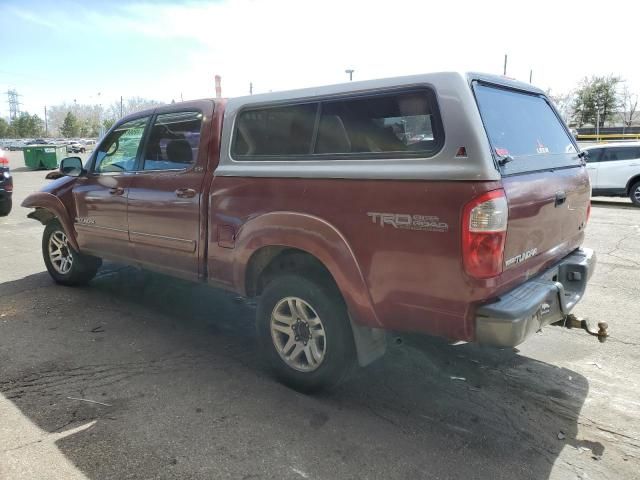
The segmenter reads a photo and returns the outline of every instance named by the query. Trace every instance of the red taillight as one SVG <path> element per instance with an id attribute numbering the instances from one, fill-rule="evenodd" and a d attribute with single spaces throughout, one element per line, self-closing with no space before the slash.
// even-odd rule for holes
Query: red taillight
<path id="1" fill-rule="evenodd" d="M 462 252 L 464 269 L 468 275 L 477 278 L 490 278 L 502 274 L 504 246 L 505 242 L 508 216 L 508 207 L 504 190 L 495 190 L 481 195 L 466 204 L 463 210 L 462 225 Z"/>
<path id="2" fill-rule="evenodd" d="M 0 167 L 8 167 L 9 164 L 8 159 L 2 156 L 0 156 Z"/>

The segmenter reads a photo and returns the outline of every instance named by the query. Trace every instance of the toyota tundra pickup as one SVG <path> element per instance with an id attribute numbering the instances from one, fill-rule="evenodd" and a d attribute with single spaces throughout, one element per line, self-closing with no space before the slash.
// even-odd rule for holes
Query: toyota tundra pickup
<path id="1" fill-rule="evenodd" d="M 576 323 L 570 312 L 583 295 L 595 265 L 595 252 L 581 247 L 589 217 L 591 189 L 583 155 L 544 91 L 506 78 L 479 74 L 435 73 L 227 99 L 198 100 L 158 107 L 123 118 L 113 126 L 84 164 L 75 156 L 61 161 L 61 177 L 27 198 L 22 205 L 35 209 L 28 215 L 45 225 L 42 247 L 45 265 L 56 283 L 72 286 L 90 281 L 104 258 L 227 289 L 248 297 L 258 297 L 257 329 L 266 357 L 279 379 L 304 391 L 336 385 L 356 362 L 363 366 L 385 353 L 387 330 L 411 331 L 500 347 L 516 346 L 545 325 Z"/>

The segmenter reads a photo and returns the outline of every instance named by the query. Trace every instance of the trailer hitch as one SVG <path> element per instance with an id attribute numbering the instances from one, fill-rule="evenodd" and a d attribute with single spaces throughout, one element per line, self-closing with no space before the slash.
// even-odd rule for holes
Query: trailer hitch
<path id="1" fill-rule="evenodd" d="M 581 328 L 591 335 L 597 337 L 600 343 L 604 343 L 609 335 L 607 331 L 609 325 L 605 322 L 598 322 L 597 326 L 597 330 L 589 324 L 588 320 L 576 317 L 574 314 L 568 314 L 564 320 L 554 323 L 554 325 L 563 326 L 570 329 L 577 328 Z"/>

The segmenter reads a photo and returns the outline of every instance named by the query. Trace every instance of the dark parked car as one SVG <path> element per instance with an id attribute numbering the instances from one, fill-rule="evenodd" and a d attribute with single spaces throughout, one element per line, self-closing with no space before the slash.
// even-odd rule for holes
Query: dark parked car
<path id="1" fill-rule="evenodd" d="M 11 175 L 7 158 L 4 151 L 0 149 L 0 216 L 5 216 L 9 214 L 12 208 L 12 202 L 13 180 Z"/>

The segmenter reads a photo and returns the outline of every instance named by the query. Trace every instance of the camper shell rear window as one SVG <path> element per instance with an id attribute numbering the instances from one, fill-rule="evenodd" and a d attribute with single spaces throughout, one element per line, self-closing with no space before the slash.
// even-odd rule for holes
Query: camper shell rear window
<path id="1" fill-rule="evenodd" d="M 578 156 L 578 151 L 573 139 L 549 102 L 543 95 L 496 86 L 479 82 L 474 82 L 474 92 L 483 123 L 496 160 L 501 166 L 502 173 L 506 175 L 534 171 L 568 167 L 581 165 L 581 160 Z"/>

